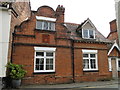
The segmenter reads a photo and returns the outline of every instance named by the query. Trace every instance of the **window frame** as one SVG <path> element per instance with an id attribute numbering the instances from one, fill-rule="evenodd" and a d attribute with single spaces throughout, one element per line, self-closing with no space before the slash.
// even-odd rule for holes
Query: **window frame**
<path id="1" fill-rule="evenodd" d="M 82 38 L 87 39 L 95 39 L 95 30 L 88 29 L 82 29 Z M 93 31 L 93 38 L 90 38 L 90 31 Z M 87 32 L 87 37 L 85 37 L 84 32 L 86 30 L 87 30 L 88 34 Z"/>
<path id="2" fill-rule="evenodd" d="M 109 67 L 109 71 L 112 71 L 112 66 L 111 61 L 112 57 L 109 57 L 108 60 Z M 117 71 L 120 71 L 120 69 L 118 61 L 120 61 L 120 58 L 116 58 L 116 67 Z"/>
<path id="3" fill-rule="evenodd" d="M 36 25 L 36 29 L 43 30 L 51 31 L 55 31 L 55 22 L 48 21 L 42 20 L 36 20 Z M 42 26 L 41 28 L 38 28 L 38 24 L 37 23 L 40 22 L 42 23 L 41 27 Z M 47 28 L 49 29 L 45 29 L 45 25 L 44 27 L 45 23 L 47 23 Z"/>
<path id="4" fill-rule="evenodd" d="M 82 50 L 82 54 L 83 52 L 82 56 L 84 54 L 88 54 L 88 57 L 83 57 L 83 64 L 84 66 L 84 59 L 89 59 L 89 67 L 90 68 L 86 69 L 83 67 L 83 71 L 94 71 L 98 70 L 98 55 L 97 57 L 98 53 L 97 52 L 99 51 L 96 50 Z M 91 65 L 91 61 L 90 63 L 91 59 L 95 59 L 95 63 L 96 67 L 95 69 L 93 68 L 92 70 Z M 91 54 L 95 54 L 95 58 L 91 58 L 90 55 Z"/>
<path id="5" fill-rule="evenodd" d="M 35 51 L 34 54 L 34 71 L 35 73 L 46 72 L 55 72 L 55 54 L 56 48 L 42 47 L 34 47 Z M 35 69 L 36 67 L 36 58 L 43 58 L 44 60 L 44 70 L 37 70 Z M 46 70 L 46 59 L 48 58 L 52 58 L 53 60 L 53 70 Z M 46 52 L 53 52 L 53 57 L 47 56 L 46 57 Z M 44 54 L 44 56 L 36 56 L 36 52 L 43 52 Z"/>

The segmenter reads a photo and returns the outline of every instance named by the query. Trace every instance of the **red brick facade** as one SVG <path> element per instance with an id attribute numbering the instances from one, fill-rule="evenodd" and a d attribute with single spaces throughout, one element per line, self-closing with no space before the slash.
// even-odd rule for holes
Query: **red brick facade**
<path id="1" fill-rule="evenodd" d="M 10 27 L 11 25 L 10 30 L 10 38 L 9 43 L 10 41 L 9 46 L 9 51 L 8 56 L 8 60 L 11 60 L 11 56 L 12 46 L 12 39 L 13 41 L 12 37 L 12 33 L 14 33 L 15 27 L 15 26 L 19 26 L 21 23 L 21 22 L 25 21 L 25 19 L 29 18 L 31 14 L 31 12 L 30 8 L 31 10 L 30 6 L 30 2 L 13 2 L 10 4 L 11 14 L 11 23 Z"/>
<path id="2" fill-rule="evenodd" d="M 118 35 L 117 30 L 116 19 L 110 22 L 110 32 L 107 38 L 110 40 L 118 40 Z"/>
<path id="3" fill-rule="evenodd" d="M 120 50 L 118 45 L 119 42 L 118 42 L 119 40 L 118 40 L 117 24 L 116 24 L 116 19 L 110 22 L 110 32 L 109 34 L 108 37 L 107 37 L 109 40 L 112 40 L 113 42 L 112 46 L 109 48 L 109 51 L 110 52 L 108 56 L 112 60 L 112 59 L 115 59 L 116 62 L 118 62 L 118 63 L 116 63 L 116 69 L 118 70 L 116 72 L 118 72 L 118 77 L 120 77 L 120 71 L 119 71 Z M 110 72 L 112 76 L 112 72 Z M 112 65 L 112 62 L 111 62 Z M 110 51 L 111 51 L 111 52 Z"/>
<path id="4" fill-rule="evenodd" d="M 74 39 L 70 38 L 70 36 L 75 36 L 71 33 L 72 31 L 73 30 L 69 31 L 64 20 L 64 12 L 65 10 L 63 6 L 58 6 L 55 12 L 51 7 L 46 6 L 42 6 L 36 11 L 32 12 L 30 19 L 27 20 L 23 22 L 20 26 L 16 28 L 16 32 L 14 34 L 14 47 L 12 55 L 12 59 L 13 63 L 15 63 L 25 65 L 25 67 L 24 67 L 27 71 L 27 73 L 23 81 L 24 84 L 48 84 L 77 82 L 88 81 L 94 81 L 106 78 L 110 78 L 111 76 L 108 69 L 108 59 L 107 54 L 108 50 L 107 46 L 108 42 L 92 40 L 89 40 L 79 39 L 79 35 L 78 37 L 74 37 Z M 51 47 L 56 48 L 55 55 L 55 72 L 49 73 L 35 73 L 34 70 L 34 65 L 35 51 L 34 47 Z M 83 54 L 82 49 L 87 50 L 97 50 L 98 70 L 94 71 L 83 71 Z M 56 19 L 55 24 L 55 31 L 39 30 L 36 29 L 36 16 L 42 16 Z M 74 24 L 68 24 L 71 25 L 78 26 L 80 25 Z M 99 37 L 103 35 L 96 33 L 99 34 Z M 75 27 L 70 27 L 73 28 Z M 79 26 L 78 29 L 80 28 Z M 69 36 L 70 33 L 71 35 Z"/>

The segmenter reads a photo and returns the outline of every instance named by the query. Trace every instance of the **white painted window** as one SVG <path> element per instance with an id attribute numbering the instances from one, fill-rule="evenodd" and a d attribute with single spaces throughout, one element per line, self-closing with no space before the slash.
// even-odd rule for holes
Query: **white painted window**
<path id="1" fill-rule="evenodd" d="M 55 24 L 56 23 L 47 21 L 37 20 L 36 25 L 36 29 L 44 30 L 48 30 L 55 31 Z"/>
<path id="2" fill-rule="evenodd" d="M 112 70 L 111 58 L 108 58 L 109 67 L 109 71 L 113 71 Z"/>
<path id="3" fill-rule="evenodd" d="M 120 59 L 118 58 L 116 58 L 116 67 L 117 71 L 120 71 Z M 109 71 L 112 71 L 112 65 L 111 58 L 108 58 L 109 67 Z"/>
<path id="4" fill-rule="evenodd" d="M 83 54 L 83 71 L 97 70 L 98 70 L 98 66 L 97 55 L 97 50 L 82 50 Z"/>
<path id="5" fill-rule="evenodd" d="M 56 48 L 41 47 L 35 47 L 35 52 L 34 65 L 34 72 L 55 72 L 55 52 Z"/>
<path id="6" fill-rule="evenodd" d="M 117 58 L 117 62 L 116 60 L 117 66 L 117 70 L 120 71 L 120 58 Z"/>
<path id="7" fill-rule="evenodd" d="M 95 31 L 93 30 L 82 30 L 82 37 L 86 39 L 95 39 Z"/>

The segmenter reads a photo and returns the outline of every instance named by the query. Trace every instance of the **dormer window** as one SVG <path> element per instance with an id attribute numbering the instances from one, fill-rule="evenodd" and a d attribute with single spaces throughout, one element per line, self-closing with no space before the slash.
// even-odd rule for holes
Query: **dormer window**
<path id="1" fill-rule="evenodd" d="M 92 30 L 86 29 L 88 30 L 82 30 L 82 37 L 85 39 L 95 39 L 95 32 L 96 31 Z"/>
<path id="2" fill-rule="evenodd" d="M 55 31 L 55 23 L 47 21 L 43 21 L 37 20 L 36 27 L 36 29 L 45 30 L 50 30 Z"/>
<path id="3" fill-rule="evenodd" d="M 36 21 L 37 19 L 36 24 L 36 29 L 42 30 L 46 30 L 55 31 L 55 24 L 56 18 L 45 17 L 41 16 L 36 16 Z"/>

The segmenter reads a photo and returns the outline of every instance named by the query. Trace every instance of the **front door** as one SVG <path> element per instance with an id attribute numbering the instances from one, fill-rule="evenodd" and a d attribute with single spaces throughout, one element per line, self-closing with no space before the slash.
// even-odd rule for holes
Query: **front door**
<path id="1" fill-rule="evenodd" d="M 112 71 L 112 76 L 114 79 L 118 78 L 118 76 L 117 65 L 116 60 L 117 62 L 116 58 L 111 58 Z"/>

